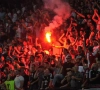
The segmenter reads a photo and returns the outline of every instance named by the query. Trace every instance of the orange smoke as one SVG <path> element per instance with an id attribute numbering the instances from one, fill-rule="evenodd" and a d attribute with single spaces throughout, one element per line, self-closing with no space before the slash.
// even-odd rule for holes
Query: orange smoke
<path id="1" fill-rule="evenodd" d="M 46 39 L 50 44 L 51 40 L 51 34 L 52 33 L 48 32 L 46 34 Z"/>

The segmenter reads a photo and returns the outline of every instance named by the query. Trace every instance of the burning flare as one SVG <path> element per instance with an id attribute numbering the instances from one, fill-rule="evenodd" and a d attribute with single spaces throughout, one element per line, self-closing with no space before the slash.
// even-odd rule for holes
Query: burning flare
<path id="1" fill-rule="evenodd" d="M 52 33 L 48 32 L 46 34 L 46 39 L 50 44 L 51 40 L 51 34 Z"/>

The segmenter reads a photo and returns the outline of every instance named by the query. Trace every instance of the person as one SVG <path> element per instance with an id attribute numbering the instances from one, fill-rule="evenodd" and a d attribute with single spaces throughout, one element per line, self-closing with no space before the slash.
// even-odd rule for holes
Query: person
<path id="1" fill-rule="evenodd" d="M 43 66 L 39 66 L 34 75 L 34 79 L 37 79 L 38 77 L 38 89 L 42 88 L 41 87 L 41 84 L 43 79 L 44 71 L 44 67 Z"/>
<path id="2" fill-rule="evenodd" d="M 4 83 L 3 82 L 0 86 L 4 88 L 2 89 L 13 90 L 15 89 L 14 79 L 15 77 L 15 72 L 13 71 L 12 71 L 8 74 L 7 79 Z"/>
<path id="3" fill-rule="evenodd" d="M 96 9 L 94 9 L 94 13 L 92 17 L 93 20 L 96 24 L 97 26 L 96 28 L 99 32 L 100 30 L 100 16 L 98 14 L 98 10 Z M 94 18 L 98 17 L 97 18 L 97 19 Z"/>
<path id="4" fill-rule="evenodd" d="M 64 78 L 61 82 L 60 90 L 61 89 L 68 89 L 69 90 L 70 88 L 70 82 L 72 74 L 72 71 L 70 69 L 68 72 L 67 70 L 66 76 Z"/>
<path id="5" fill-rule="evenodd" d="M 68 61 L 63 64 L 61 73 L 55 75 L 53 81 L 53 86 L 57 87 L 55 88 L 59 87 L 60 82 L 64 79 L 65 76 L 67 71 L 70 70 L 71 70 L 71 69 L 74 65 L 75 64 L 71 63 L 71 56 L 68 55 L 66 58 L 67 60 Z"/>
<path id="6" fill-rule="evenodd" d="M 70 48 L 70 46 L 72 46 L 75 45 L 76 42 L 77 40 L 77 36 L 75 40 L 72 44 L 69 39 L 66 39 L 66 37 L 64 37 L 65 34 L 62 34 L 61 37 L 59 38 L 59 41 L 63 46 L 57 46 L 55 45 L 56 48 L 65 48 L 65 49 L 69 49 Z M 62 41 L 62 38 L 63 38 L 63 41 Z M 63 37 L 64 37 L 64 38 Z"/>
<path id="7" fill-rule="evenodd" d="M 98 68 L 96 63 L 93 63 L 91 67 L 91 69 L 89 73 L 89 78 L 90 90 L 94 89 L 92 88 L 97 88 L 98 89 L 100 83 L 99 80 L 100 76 L 99 78 L 100 73 L 98 72 Z"/>
<path id="8" fill-rule="evenodd" d="M 71 90 L 77 90 L 81 88 L 80 85 L 81 87 L 82 78 L 83 76 L 82 75 L 78 70 L 78 66 L 76 64 L 73 68 L 73 70 L 70 83 L 71 85 Z"/>
<path id="9" fill-rule="evenodd" d="M 52 82 L 53 76 L 50 72 L 49 69 L 45 69 L 44 71 L 43 80 L 42 78 L 41 89 L 40 87 L 41 90 L 48 89 L 49 89 L 49 87 Z"/>
<path id="10" fill-rule="evenodd" d="M 16 70 L 16 76 L 14 80 L 15 84 L 15 90 L 23 90 L 24 80 L 24 78 L 21 74 L 21 70 Z"/>
<path id="11" fill-rule="evenodd" d="M 36 72 L 36 68 L 34 64 L 32 64 L 31 67 L 30 71 L 29 80 L 30 85 L 29 86 L 29 90 L 38 89 L 38 77 L 36 78 L 34 78 L 34 76 Z"/>
<path id="12" fill-rule="evenodd" d="M 64 49 L 65 59 L 65 61 L 63 65 L 63 69 L 62 72 L 64 76 L 66 75 L 66 71 L 69 70 L 73 69 L 71 68 L 74 67 L 74 63 L 72 63 L 72 58 L 68 52 L 68 50 L 66 49 Z"/>
<path id="13" fill-rule="evenodd" d="M 89 73 L 90 69 L 88 68 L 88 64 L 86 63 L 84 64 L 83 65 L 84 70 L 83 75 L 82 86 L 82 90 L 87 89 L 89 89 Z"/>
<path id="14" fill-rule="evenodd" d="M 80 73 L 84 75 L 85 80 L 81 80 L 85 83 L 85 81 L 91 84 L 91 81 L 90 83 L 87 75 L 88 75 L 89 70 L 85 70 L 84 67 L 84 63 L 88 69 L 91 69 L 92 64 L 94 63 L 98 66 L 98 70 L 92 70 L 90 74 L 92 79 L 96 78 L 94 77 L 96 76 L 92 76 L 95 71 L 98 76 L 100 69 L 99 65 L 100 49 L 100 18 L 99 14 L 100 10 L 100 0 L 67 0 L 69 5 L 74 9 L 72 12 L 73 15 L 70 15 L 67 19 L 63 19 L 62 23 L 57 27 L 53 29 L 51 29 L 53 42 L 52 43 L 54 42 L 55 47 L 52 47 L 51 43 L 44 45 L 45 41 L 44 38 L 45 27 L 48 27 L 52 21 L 55 17 L 56 14 L 51 10 L 45 9 L 43 5 L 41 5 L 41 0 L 23 0 L 16 0 L 19 2 L 14 2 L 10 0 L 0 0 L 0 5 L 1 3 L 0 10 L 0 62 L 0 83 L 4 83 L 7 79 L 8 75 L 11 70 L 17 70 L 23 66 L 28 69 L 24 69 L 23 71 L 25 71 L 23 75 L 21 74 L 22 72 L 17 76 L 19 77 L 20 75 L 24 77 L 24 83 L 23 87 L 27 90 L 27 85 L 29 74 L 30 72 L 32 79 L 32 81 L 30 87 L 35 85 L 35 83 L 39 90 L 44 77 L 49 75 L 44 75 L 44 70 L 50 68 L 51 72 L 54 76 L 54 81 L 53 79 L 54 87 L 59 87 L 61 83 L 62 80 L 66 77 L 66 73 L 70 71 L 77 63 L 78 69 L 77 75 L 78 74 Z M 75 83 L 75 87 L 77 87 L 78 81 L 79 81 L 76 74 L 73 69 L 73 77 L 71 77 L 72 83 L 70 87 Z M 35 72 L 28 71 L 31 64 L 34 64 L 36 69 Z M 51 58 L 52 56 L 50 55 L 55 55 L 58 54 L 61 59 L 62 57 L 62 60 L 60 64 L 58 58 Z M 50 48 L 51 52 L 52 53 L 48 53 L 47 57 L 45 57 L 45 55 L 44 50 L 49 51 Z M 30 55 L 34 55 L 34 60 L 30 60 Z M 62 86 L 66 84 L 67 84 L 67 82 L 63 82 Z M 11 77 L 14 81 L 14 78 L 12 74 Z M 66 0 L 64 0 L 64 5 L 66 4 Z M 81 61 L 84 57 L 85 61 Z M 100 77 L 98 77 L 98 81 L 100 81 Z M 75 41 L 76 37 L 77 39 L 76 44 Z M 36 84 L 34 81 L 34 79 L 36 79 Z M 48 79 L 46 78 L 45 77 L 44 81 Z M 63 50 L 61 54 L 60 50 Z M 87 65 L 87 61 L 88 63 L 88 68 Z M 58 8 L 62 9 L 62 7 Z M 59 10 L 59 14 L 60 12 L 61 10 Z M 63 52 L 64 50 L 64 54 L 62 54 Z M 70 80 L 67 81 L 70 82 Z M 70 10 L 69 8 L 68 11 Z M 38 82 L 37 80 L 38 77 Z"/>
<path id="15" fill-rule="evenodd" d="M 93 47 L 92 46 L 88 48 L 87 59 L 88 63 L 88 67 L 92 68 L 91 67 L 91 65 L 94 63 L 96 63 L 95 57 L 95 53 L 93 53 Z"/>

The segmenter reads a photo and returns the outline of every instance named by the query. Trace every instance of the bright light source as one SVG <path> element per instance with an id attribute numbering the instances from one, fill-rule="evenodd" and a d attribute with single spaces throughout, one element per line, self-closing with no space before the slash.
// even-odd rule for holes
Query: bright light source
<path id="1" fill-rule="evenodd" d="M 44 52 L 48 55 L 49 55 L 49 51 L 48 50 L 44 50 Z"/>
<path id="2" fill-rule="evenodd" d="M 51 42 L 51 33 L 49 32 L 46 33 L 46 38 L 49 43 Z"/>

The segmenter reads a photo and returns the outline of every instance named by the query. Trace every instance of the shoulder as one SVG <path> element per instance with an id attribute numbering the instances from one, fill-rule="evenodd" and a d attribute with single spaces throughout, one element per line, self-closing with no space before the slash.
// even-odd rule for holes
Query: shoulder
<path id="1" fill-rule="evenodd" d="M 19 76 L 19 79 L 23 81 L 24 79 L 24 77 L 23 76 Z"/>

